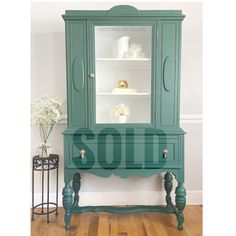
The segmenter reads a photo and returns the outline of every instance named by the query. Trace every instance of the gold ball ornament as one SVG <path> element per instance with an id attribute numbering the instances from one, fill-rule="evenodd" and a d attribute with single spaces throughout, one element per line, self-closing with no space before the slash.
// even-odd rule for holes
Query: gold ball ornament
<path id="1" fill-rule="evenodd" d="M 118 83 L 118 88 L 128 88 L 128 82 L 125 80 L 119 80 Z"/>

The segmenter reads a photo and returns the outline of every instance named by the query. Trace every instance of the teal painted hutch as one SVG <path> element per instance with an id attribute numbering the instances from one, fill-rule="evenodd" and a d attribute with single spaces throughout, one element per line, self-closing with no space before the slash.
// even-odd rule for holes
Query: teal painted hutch
<path id="1" fill-rule="evenodd" d="M 68 231 L 70 227 L 71 214 L 89 211 L 104 211 L 121 213 L 138 212 L 142 211 L 170 213 L 177 216 L 177 226 L 179 230 L 183 229 L 184 216 L 183 211 L 186 204 L 186 192 L 184 186 L 184 132 L 180 127 L 180 63 L 181 41 L 181 25 L 184 18 L 181 10 L 139 10 L 132 6 L 120 5 L 107 10 L 91 11 L 67 10 L 63 16 L 65 23 L 66 52 L 67 90 L 67 103 L 68 125 L 64 133 L 64 172 L 63 205 L 65 209 L 65 226 Z M 79 207 L 79 193 L 81 182 L 80 174 L 86 172 L 102 177 L 108 177 L 113 174 L 123 178 L 135 175 L 142 177 L 154 175 L 164 172 L 164 187 L 166 191 L 166 206 L 143 206 L 119 207 L 91 206 Z M 171 196 L 173 175 L 178 183 L 175 192 L 175 205 L 172 201 Z"/>

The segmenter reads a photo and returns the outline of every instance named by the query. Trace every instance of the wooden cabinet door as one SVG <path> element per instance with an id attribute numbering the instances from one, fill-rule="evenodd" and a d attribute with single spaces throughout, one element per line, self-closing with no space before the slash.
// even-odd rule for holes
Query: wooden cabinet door
<path id="1" fill-rule="evenodd" d="M 68 123 L 68 127 L 87 127 L 87 95 L 86 97 L 87 91 L 87 54 L 86 46 L 87 48 L 86 25 L 86 20 L 79 20 L 73 21 L 66 21 L 66 46 L 67 68 L 67 97 Z"/>
<path id="2" fill-rule="evenodd" d="M 159 25 L 159 36 L 160 34 L 159 43 L 159 50 L 160 64 L 159 68 L 160 68 L 158 76 L 160 78 L 159 83 L 160 88 L 158 97 L 160 106 L 159 117 L 159 123 L 161 127 L 168 126 L 178 126 L 179 124 L 179 72 L 180 42 L 180 22 L 174 21 L 162 21 Z"/>

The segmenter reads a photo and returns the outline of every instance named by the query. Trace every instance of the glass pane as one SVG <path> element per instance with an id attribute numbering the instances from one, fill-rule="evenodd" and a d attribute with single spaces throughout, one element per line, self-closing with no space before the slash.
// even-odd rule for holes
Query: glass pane
<path id="1" fill-rule="evenodd" d="M 96 123 L 151 123 L 151 52 L 152 26 L 95 26 L 95 46 L 96 68 Z"/>

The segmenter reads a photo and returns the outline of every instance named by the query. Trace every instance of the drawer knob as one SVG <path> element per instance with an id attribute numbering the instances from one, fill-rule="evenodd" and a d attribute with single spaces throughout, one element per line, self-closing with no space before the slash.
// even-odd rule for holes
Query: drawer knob
<path id="1" fill-rule="evenodd" d="M 81 149 L 80 152 L 80 158 L 85 158 L 85 153 L 86 153 L 84 149 Z"/>
<path id="2" fill-rule="evenodd" d="M 163 149 L 163 158 L 167 158 L 168 156 L 168 150 L 167 149 Z"/>

